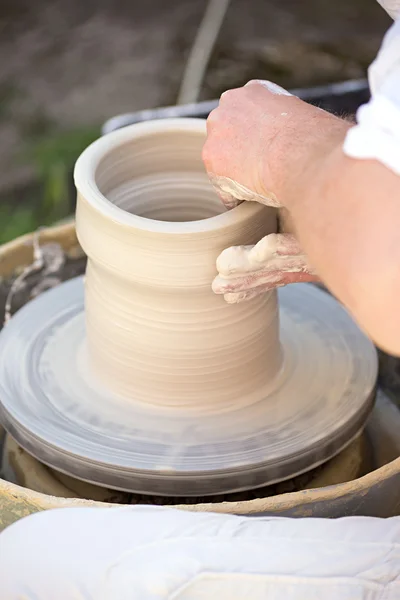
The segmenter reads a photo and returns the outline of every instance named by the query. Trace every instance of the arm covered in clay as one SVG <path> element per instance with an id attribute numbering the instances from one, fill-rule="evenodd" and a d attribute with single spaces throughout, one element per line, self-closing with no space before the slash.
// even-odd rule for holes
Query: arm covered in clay
<path id="1" fill-rule="evenodd" d="M 224 202 L 230 207 L 243 200 L 255 200 L 274 207 L 283 206 L 289 211 L 297 239 L 297 255 L 294 251 L 295 241 L 275 236 L 271 242 L 263 241 L 257 250 L 248 248 L 246 259 L 236 250 L 224 252 L 218 261 L 219 276 L 214 283 L 214 291 L 226 294 L 227 301 L 239 301 L 267 289 L 272 280 L 278 285 L 319 276 L 337 297 L 347 306 L 359 323 L 378 344 L 391 353 L 400 354 L 400 312 L 398 308 L 400 291 L 400 22 L 396 22 L 386 36 L 379 54 L 370 69 L 371 101 L 358 111 L 356 126 L 304 102 L 272 83 L 252 81 L 241 89 L 229 91 L 222 95 L 220 105 L 210 116 L 208 122 L 208 135 L 203 158 L 211 179 Z M 256 264 L 255 255 L 260 256 L 258 249 L 265 250 L 262 265 Z M 276 277 L 278 264 L 285 272 Z M 232 259 L 228 252 L 236 252 L 238 261 Z"/>

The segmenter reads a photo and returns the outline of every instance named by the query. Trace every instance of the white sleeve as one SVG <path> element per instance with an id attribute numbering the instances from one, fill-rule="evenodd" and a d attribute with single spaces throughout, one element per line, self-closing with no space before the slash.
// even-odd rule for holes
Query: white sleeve
<path id="1" fill-rule="evenodd" d="M 362 159 L 376 159 L 400 176 L 400 19 L 391 26 L 385 37 L 377 57 L 370 67 L 368 75 L 371 92 L 371 100 L 357 111 L 357 124 L 348 131 L 343 148 L 345 154 L 353 158 Z M 380 0 L 380 4 L 394 17 L 400 17 L 400 0 Z"/>
<path id="2" fill-rule="evenodd" d="M 400 0 L 378 0 L 378 2 L 385 10 L 394 20 L 398 19 L 400 15 Z"/>
<path id="3" fill-rule="evenodd" d="M 400 516 L 389 519 L 366 518 L 322 519 L 303 519 L 242 517 L 208 513 L 194 513 L 159 507 L 138 506 L 121 508 L 72 508 L 41 512 L 19 521 L 0 534 L 0 600 L 203 600 L 283 600 L 400 600 Z"/>

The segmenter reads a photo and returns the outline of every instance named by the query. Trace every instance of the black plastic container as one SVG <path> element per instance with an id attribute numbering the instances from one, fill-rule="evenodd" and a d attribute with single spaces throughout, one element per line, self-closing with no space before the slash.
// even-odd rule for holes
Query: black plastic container
<path id="1" fill-rule="evenodd" d="M 290 90 L 293 94 L 307 101 L 324 109 L 339 115 L 353 115 L 359 106 L 369 100 L 369 88 L 366 80 L 353 80 L 319 87 Z M 168 118 L 177 118 L 188 117 L 207 118 L 208 114 L 217 106 L 218 100 L 193 104 L 152 109 L 119 115 L 112 118 L 103 125 L 102 132 L 106 134 L 122 127 L 149 120 Z"/>

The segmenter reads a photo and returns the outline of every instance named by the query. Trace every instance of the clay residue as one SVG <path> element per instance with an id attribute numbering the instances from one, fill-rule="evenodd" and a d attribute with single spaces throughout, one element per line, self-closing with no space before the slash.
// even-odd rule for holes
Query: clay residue
<path id="1" fill-rule="evenodd" d="M 290 234 L 270 234 L 262 239 L 255 246 L 241 246 L 228 248 L 221 253 L 217 260 L 218 276 L 213 280 L 212 288 L 215 293 L 224 295 L 224 299 L 230 304 L 252 299 L 260 295 L 268 293 L 275 289 L 292 283 L 309 282 L 318 280 L 317 274 L 309 264 L 307 259 L 295 237 Z"/>
<path id="2" fill-rule="evenodd" d="M 269 191 L 263 195 L 257 193 L 251 190 L 239 183 L 225 176 L 209 173 L 210 180 L 215 190 L 222 200 L 227 208 L 231 209 L 244 201 L 255 201 L 270 207 L 277 208 L 281 207 L 280 202 L 272 191 Z"/>

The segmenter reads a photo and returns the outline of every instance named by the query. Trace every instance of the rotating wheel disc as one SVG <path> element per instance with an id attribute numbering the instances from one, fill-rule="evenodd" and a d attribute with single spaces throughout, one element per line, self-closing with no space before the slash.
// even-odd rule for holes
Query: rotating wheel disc
<path id="1" fill-rule="evenodd" d="M 186 412 L 146 405 L 114 395 L 99 385 L 90 374 L 85 348 L 84 302 L 83 278 L 76 278 L 42 294 L 19 311 L 0 334 L 0 417 L 6 428 L 22 447 L 45 464 L 70 475 L 106 487 L 142 493 L 179 496 L 191 496 L 224 493 L 262 486 L 293 477 L 321 464 L 341 451 L 362 429 L 373 405 L 377 373 L 377 356 L 373 344 L 363 335 L 347 313 L 332 297 L 312 285 L 298 284 L 279 290 L 281 341 L 284 353 L 284 367 L 274 390 L 269 394 L 260 390 L 252 405 L 218 414 Z"/>

